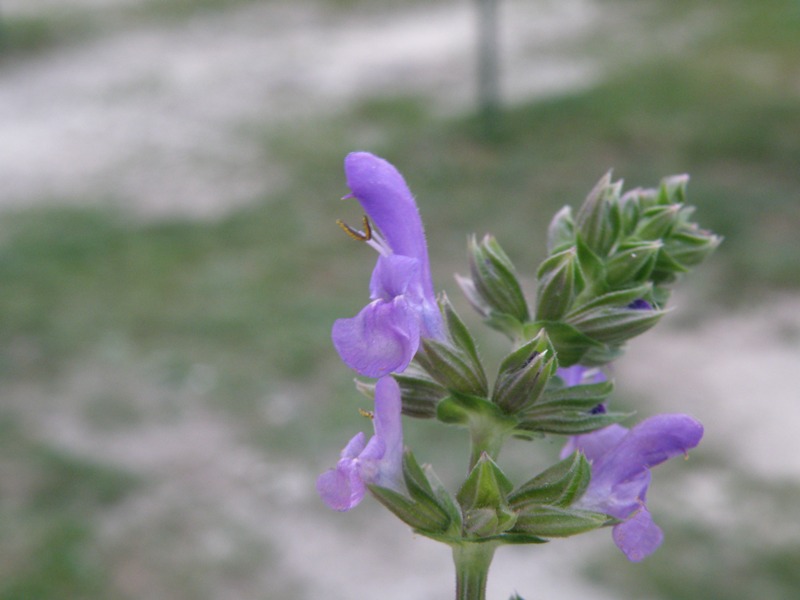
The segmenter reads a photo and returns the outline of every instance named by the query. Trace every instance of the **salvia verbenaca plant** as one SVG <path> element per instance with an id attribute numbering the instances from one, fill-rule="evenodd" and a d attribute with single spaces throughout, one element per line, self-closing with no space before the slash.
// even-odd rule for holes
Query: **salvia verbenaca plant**
<path id="1" fill-rule="evenodd" d="M 489 566 L 496 548 L 504 544 L 537 544 L 611 526 L 613 541 L 630 561 L 640 561 L 658 549 L 664 535 L 647 510 L 646 495 L 653 467 L 698 446 L 704 432 L 701 424 L 686 414 L 664 414 L 648 417 L 629 428 L 619 424 L 633 415 L 608 408 L 613 386 L 607 366 L 621 355 L 627 341 L 651 328 L 665 315 L 672 284 L 714 251 L 721 239 L 691 221 L 693 208 L 685 203 L 687 176 L 666 177 L 657 189 L 637 189 L 622 193 L 622 183 L 604 175 L 575 214 L 568 206 L 557 213 L 548 227 L 547 255 L 538 268 L 535 303 L 525 296 L 512 262 L 492 236 L 469 239 L 469 276 L 457 276 L 458 285 L 487 324 L 510 338 L 510 351 L 503 359 L 491 386 L 472 335 L 444 293 L 435 294 L 424 231 L 418 208 L 401 174 L 388 162 L 364 151 L 347 155 L 344 169 L 351 194 L 366 212 L 361 230 L 339 222 L 349 236 L 372 247 L 379 254 L 370 282 L 370 301 L 356 316 L 333 323 L 332 342 L 345 364 L 369 380 L 357 380 L 357 389 L 374 400 L 374 412 L 361 411 L 372 419 L 375 433 L 369 440 L 360 432 L 344 447 L 336 467 L 319 476 L 316 487 L 323 501 L 334 510 L 350 511 L 368 492 L 417 533 L 450 545 L 456 566 L 456 599 L 484 599 Z M 466 476 L 457 491 L 445 488 L 429 464 L 421 465 L 403 442 L 402 417 L 429 418 L 465 429 L 472 441 Z M 502 447 L 511 437 L 534 441 L 549 436 L 565 436 L 559 462 L 521 482 L 512 482 L 497 462 Z"/>

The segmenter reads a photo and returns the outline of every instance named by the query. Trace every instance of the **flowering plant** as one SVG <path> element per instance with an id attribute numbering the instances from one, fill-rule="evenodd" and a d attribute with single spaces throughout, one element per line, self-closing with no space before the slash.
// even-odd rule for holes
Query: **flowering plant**
<path id="1" fill-rule="evenodd" d="M 574 216 L 567 206 L 556 214 L 548 227 L 547 256 L 537 270 L 536 303 L 529 304 L 510 260 L 493 236 L 469 239 L 470 275 L 456 277 L 460 288 L 487 325 L 506 335 L 512 344 L 491 387 L 473 337 L 444 293 L 434 294 L 423 225 L 415 202 L 401 174 L 388 162 L 364 151 L 346 157 L 345 171 L 351 194 L 366 211 L 362 231 L 339 222 L 348 235 L 373 247 L 379 254 L 370 282 L 370 302 L 354 317 L 335 321 L 332 332 L 333 344 L 344 362 L 363 377 L 378 379 L 376 383 L 359 380 L 356 387 L 374 400 L 374 436 L 369 440 L 360 432 L 345 446 L 337 466 L 318 477 L 317 489 L 324 502 L 337 511 L 351 510 L 368 492 L 416 532 L 451 546 L 456 567 L 456 599 L 482 599 L 494 550 L 502 544 L 540 543 L 610 526 L 614 542 L 630 561 L 641 561 L 657 549 L 664 536 L 645 506 L 651 468 L 700 444 L 703 426 L 687 414 L 665 414 L 648 417 L 629 429 L 619 424 L 632 416 L 607 409 L 614 383 L 607 378 L 609 364 L 623 353 L 625 342 L 651 328 L 664 316 L 672 283 L 712 253 L 721 239 L 691 222 L 692 208 L 685 203 L 686 176 L 665 178 L 658 189 L 636 189 L 622 194 L 622 184 L 605 175 Z M 434 418 L 444 424 L 465 428 L 472 442 L 467 473 L 455 493 L 445 488 L 430 465 L 419 465 L 411 449 L 403 447 L 401 414 L 414 418 Z M 522 483 L 512 482 L 496 461 L 504 444 L 511 437 L 534 441 L 547 436 L 566 436 L 559 461 Z"/>

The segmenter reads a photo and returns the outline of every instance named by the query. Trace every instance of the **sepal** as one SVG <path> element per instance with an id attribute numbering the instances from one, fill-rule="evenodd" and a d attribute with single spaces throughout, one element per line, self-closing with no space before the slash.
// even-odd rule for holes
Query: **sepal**
<path id="1" fill-rule="evenodd" d="M 403 414 L 417 418 L 432 418 L 436 416 L 436 407 L 441 399 L 448 395 L 447 390 L 431 378 L 413 362 L 402 374 L 393 374 L 394 379 L 398 382 L 401 393 Z"/>
<path id="2" fill-rule="evenodd" d="M 578 435 L 591 432 L 628 419 L 633 413 L 608 412 L 602 413 L 594 413 L 581 410 L 569 410 L 565 409 L 551 410 L 547 407 L 536 407 L 521 417 L 517 429 L 527 431 L 564 435 Z"/>
<path id="3" fill-rule="evenodd" d="M 449 517 L 439 508 L 420 504 L 393 490 L 375 485 L 370 485 L 367 487 L 377 500 L 401 520 L 418 532 L 425 534 L 442 534 L 449 529 L 450 521 Z"/>
<path id="4" fill-rule="evenodd" d="M 513 485 L 496 463 L 484 451 L 456 495 L 464 516 L 464 530 L 470 536 L 483 537 L 499 534 L 513 528 L 517 515 L 507 506 L 506 497 L 513 488 Z"/>
<path id="5" fill-rule="evenodd" d="M 414 360 L 434 380 L 448 390 L 473 395 L 486 396 L 488 392 L 488 382 L 473 339 L 464 324 L 455 312 L 445 295 L 439 300 L 448 333 L 449 340 L 445 342 L 428 338 L 423 339 Z"/>
<path id="6" fill-rule="evenodd" d="M 590 531 L 604 526 L 612 522 L 606 514 L 583 510 L 564 508 L 546 505 L 533 505 L 519 512 L 513 531 L 526 533 L 544 537 L 566 537 Z"/>
<path id="7" fill-rule="evenodd" d="M 560 507 L 568 507 L 584 493 L 591 479 L 591 467 L 588 461 L 582 453 L 576 452 L 565 459 L 550 467 L 515 490 L 508 497 L 509 506 L 513 509 L 520 510 L 532 504 L 549 505 Z"/>
<path id="8" fill-rule="evenodd" d="M 409 497 L 390 489 L 374 485 L 368 486 L 376 499 L 403 521 L 421 533 L 440 536 L 446 533 L 457 534 L 461 527 L 461 515 L 455 501 L 449 494 L 429 466 L 421 468 L 410 450 L 406 450 L 403 456 L 402 473 Z"/>

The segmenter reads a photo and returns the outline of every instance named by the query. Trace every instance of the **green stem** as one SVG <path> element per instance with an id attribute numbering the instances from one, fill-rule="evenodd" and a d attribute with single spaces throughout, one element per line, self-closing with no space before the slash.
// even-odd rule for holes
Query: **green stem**
<path id="1" fill-rule="evenodd" d="M 456 600 L 486 600 L 486 586 L 489 568 L 491 563 L 496 545 L 491 543 L 464 542 L 453 546 L 453 556 L 456 572 Z"/>
<path id="2" fill-rule="evenodd" d="M 475 466 L 483 453 L 486 452 L 492 459 L 496 461 L 508 435 L 508 429 L 503 427 L 498 427 L 496 423 L 489 421 L 478 420 L 480 421 L 473 421 L 470 426 L 470 432 L 471 450 L 469 472 Z"/>

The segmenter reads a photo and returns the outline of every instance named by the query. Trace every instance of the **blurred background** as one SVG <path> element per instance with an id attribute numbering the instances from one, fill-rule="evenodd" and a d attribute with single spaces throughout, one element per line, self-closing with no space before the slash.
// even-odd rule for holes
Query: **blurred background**
<path id="1" fill-rule="evenodd" d="M 355 431 L 370 427 L 355 410 L 364 404 L 329 341 L 331 323 L 363 307 L 374 254 L 344 237 L 334 220 L 359 221 L 356 203 L 346 203 L 342 159 L 351 149 L 371 150 L 399 166 L 417 197 L 428 233 L 435 282 L 476 325 L 451 276 L 466 268 L 466 235 L 496 234 L 531 289 L 549 218 L 563 204 L 577 205 L 608 168 L 629 187 L 653 187 L 667 174 L 690 172 L 689 195 L 700 223 L 726 237 L 721 249 L 678 288 L 672 313 L 659 328 L 634 341 L 617 367 L 618 406 L 637 410 L 640 418 L 659 412 L 690 412 L 706 423 L 706 439 L 690 459 L 658 468 L 650 495 L 651 510 L 667 535 L 660 552 L 640 565 L 627 564 L 606 530 L 542 546 L 500 549 L 490 577 L 489 597 L 539 599 L 785 599 L 800 596 L 800 393 L 792 377 L 800 366 L 800 8 L 798 0 L 498 0 L 498 103 L 490 121 L 479 109 L 477 75 L 478 0 L 0 0 L 0 599 L 396 599 L 435 600 L 453 594 L 449 549 L 413 535 L 371 499 L 344 516 L 322 506 L 313 483 Z M 450 484 L 465 468 L 466 441 L 460 433 L 417 420 L 406 424 L 407 443 Z M 528 477 L 558 454 L 560 440 L 509 446 L 504 465 Z M 484 355 L 495 361 L 504 344 L 492 331 L 476 330 Z"/>

